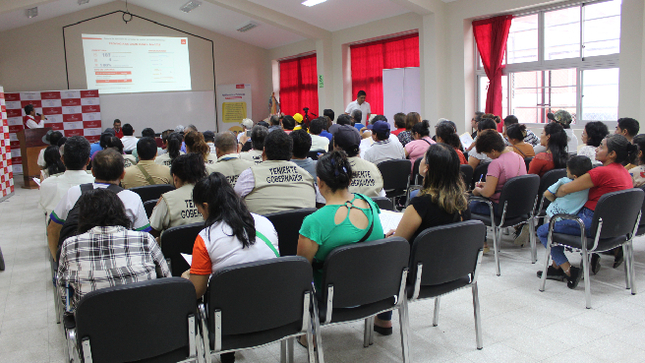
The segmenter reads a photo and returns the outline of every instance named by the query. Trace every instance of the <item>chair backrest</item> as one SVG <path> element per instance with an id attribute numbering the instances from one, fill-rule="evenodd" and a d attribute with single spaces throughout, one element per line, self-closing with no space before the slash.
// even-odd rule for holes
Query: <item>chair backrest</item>
<path id="1" fill-rule="evenodd" d="M 307 208 L 303 209 L 291 210 L 278 212 L 266 215 L 267 219 L 271 221 L 278 234 L 278 239 L 280 254 L 282 256 L 295 256 L 297 253 L 297 247 L 299 235 L 299 231 L 305 217 L 316 211 L 316 208 Z"/>
<path id="2" fill-rule="evenodd" d="M 498 213 L 501 214 L 503 209 L 504 203 L 508 202 L 506 210 L 506 220 L 530 214 L 534 208 L 540 182 L 540 176 L 533 174 L 527 174 L 511 178 L 506 181 L 502 189 L 499 201 Z"/>
<path id="3" fill-rule="evenodd" d="M 302 330 L 303 308 L 303 301 L 304 295 L 312 290 L 312 284 L 313 274 L 311 265 L 305 258 L 296 256 L 289 256 L 279 258 L 235 265 L 215 272 L 211 277 L 206 295 L 208 308 L 209 326 L 209 331 L 214 332 L 214 317 L 217 310 L 221 311 L 221 330 L 224 341 L 227 336 L 264 332 L 280 328 L 284 335 L 294 334 Z M 290 325 L 294 329 L 283 330 Z M 225 348 L 228 344 L 222 343 Z"/>
<path id="4" fill-rule="evenodd" d="M 550 186 L 554 184 L 563 177 L 566 177 L 566 167 L 561 169 L 553 169 L 545 173 L 540 179 L 540 183 L 538 191 L 538 198 L 541 199 L 544 193 Z M 542 204 L 545 209 L 550 203 L 549 199 L 544 198 L 543 204 Z"/>
<path id="5" fill-rule="evenodd" d="M 639 188 L 633 188 L 604 194 L 599 200 L 594 211 L 591 227 L 590 236 L 595 236 L 597 231 L 600 219 L 602 219 L 602 228 L 600 238 L 610 238 L 622 236 L 632 233 L 638 214 L 641 210 L 645 193 Z"/>
<path id="6" fill-rule="evenodd" d="M 314 150 L 308 152 L 307 157 L 309 157 L 314 160 L 318 160 L 319 156 L 323 155 L 326 152 L 322 150 Z"/>
<path id="7" fill-rule="evenodd" d="M 398 237 L 393 237 L 371 241 L 351 244 L 339 247 L 330 252 L 326 258 L 324 264 L 321 288 L 324 302 L 327 298 L 327 287 L 332 284 L 334 288 L 333 304 L 334 308 L 345 308 L 369 304 L 387 299 L 398 294 L 401 284 L 402 273 L 408 266 L 410 245 L 405 239 Z"/>
<path id="8" fill-rule="evenodd" d="M 487 170 L 490 163 L 491 162 L 483 163 L 480 162 L 475 168 L 473 172 L 471 189 L 475 188 L 474 187 L 474 184 L 480 181 L 485 181 L 486 179 Z"/>
<path id="9" fill-rule="evenodd" d="M 194 223 L 187 225 L 172 227 L 164 231 L 160 237 L 160 241 L 162 252 L 169 264 L 171 270 L 172 276 L 180 276 L 185 271 L 191 267 L 180 254 L 183 253 L 192 255 L 194 243 L 197 236 L 204 227 L 204 223 Z"/>
<path id="10" fill-rule="evenodd" d="M 423 156 L 418 158 L 417 158 L 414 163 L 412 169 L 411 180 L 411 184 L 414 185 L 421 185 L 422 181 L 422 178 L 419 173 L 420 166 L 420 162 L 423 160 Z"/>
<path id="11" fill-rule="evenodd" d="M 158 184 L 156 185 L 150 185 L 138 187 L 131 188 L 129 190 L 138 194 L 141 198 L 143 202 L 150 200 L 156 200 L 160 198 L 162 194 L 175 189 L 174 185 L 166 184 Z"/>
<path id="12" fill-rule="evenodd" d="M 470 220 L 468 221 L 460 222 L 429 228 L 420 233 L 413 241 L 410 258 L 410 271 L 408 277 L 409 284 L 414 284 L 418 271 L 418 265 L 422 263 L 421 286 L 438 285 L 453 281 L 468 275 L 474 273 L 479 252 L 483 247 L 486 236 L 486 227 L 480 220 Z"/>
<path id="13" fill-rule="evenodd" d="M 144 208 L 146 212 L 147 217 L 150 218 L 151 214 L 152 214 L 153 210 L 156 205 L 158 201 L 158 199 L 151 199 L 153 200 L 148 200 L 143 203 L 144 204 Z"/>
<path id="14" fill-rule="evenodd" d="M 468 164 L 463 164 L 461 165 L 460 166 L 460 173 L 463 181 L 464 181 L 466 188 L 470 189 L 472 182 L 474 171 L 472 167 Z"/>
<path id="15" fill-rule="evenodd" d="M 196 320 L 195 287 L 190 281 L 180 278 L 164 278 L 128 284 L 96 290 L 85 295 L 78 304 L 75 315 L 77 335 L 79 344 L 84 347 L 83 340 L 89 339 L 93 363 L 112 362 L 130 362 L 157 357 L 166 357 L 165 362 L 175 357 L 174 361 L 182 360 L 189 356 L 189 316 Z"/>
<path id="16" fill-rule="evenodd" d="M 395 210 L 394 206 L 392 202 L 389 198 L 385 197 L 375 197 L 371 198 L 379 207 L 381 209 L 394 211 Z"/>
<path id="17" fill-rule="evenodd" d="M 397 190 L 404 190 L 408 188 L 411 166 L 412 166 L 410 160 L 400 159 L 381 161 L 377 166 L 382 174 L 384 186 L 383 187 L 386 191 Z"/>
<path id="18" fill-rule="evenodd" d="M 641 208 L 641 215 L 645 215 L 645 198 Z M 645 218 L 641 218 L 640 223 L 639 221 L 639 226 L 645 226 Z M 639 188 L 645 192 L 645 185 L 644 185 Z"/>

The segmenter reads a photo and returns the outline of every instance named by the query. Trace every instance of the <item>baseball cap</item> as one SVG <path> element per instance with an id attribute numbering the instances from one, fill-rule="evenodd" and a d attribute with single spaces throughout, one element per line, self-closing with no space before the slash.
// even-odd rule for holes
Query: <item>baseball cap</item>
<path id="1" fill-rule="evenodd" d="M 377 121 L 373 124 L 372 131 L 376 134 L 381 138 L 387 138 L 389 135 L 390 130 L 390 126 L 388 122 L 382 121 Z"/>
<path id="2" fill-rule="evenodd" d="M 547 118 L 551 120 L 559 123 L 565 126 L 568 126 L 572 121 L 572 117 L 571 115 L 568 111 L 560 109 L 562 110 L 559 110 L 554 113 L 549 113 L 547 114 Z"/>
<path id="3" fill-rule="evenodd" d="M 253 128 L 254 124 L 253 120 L 246 118 L 244 119 L 243 119 L 241 123 L 245 128 L 249 130 Z"/>
<path id="4" fill-rule="evenodd" d="M 351 155 L 355 155 L 358 151 L 361 140 L 360 136 L 355 128 L 351 126 L 345 125 L 340 125 L 332 132 L 334 143 Z"/>

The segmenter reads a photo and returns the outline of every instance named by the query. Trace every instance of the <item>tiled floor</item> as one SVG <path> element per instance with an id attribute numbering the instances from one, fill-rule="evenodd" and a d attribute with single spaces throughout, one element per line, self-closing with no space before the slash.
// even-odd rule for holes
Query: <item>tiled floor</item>
<path id="1" fill-rule="evenodd" d="M 502 276 L 495 277 L 493 255 L 485 256 L 480 277 L 480 293 L 484 339 L 484 350 L 476 351 L 472 305 L 470 290 L 463 290 L 443 298 L 439 326 L 432 327 L 433 301 L 410 304 L 412 358 L 414 362 L 563 362 L 574 361 L 597 362 L 645 362 L 645 292 L 632 296 L 624 287 L 624 269 L 612 270 L 608 256 L 601 260 L 603 266 L 598 275 L 592 277 L 592 310 L 585 309 L 583 283 L 575 290 L 570 290 L 562 283 L 548 281 L 546 292 L 539 292 L 535 273 L 544 257 L 544 249 L 540 247 L 538 265 L 530 264 L 528 248 L 520 248 L 506 242 L 502 249 Z M 64 339 L 61 327 L 55 323 L 53 299 L 44 233 L 44 219 L 37 206 L 39 191 L 21 189 L 18 185 L 14 196 L 0 204 L 0 243 L 6 262 L 6 271 L 0 273 L 0 362 L 23 363 L 64 362 Z M 326 362 L 401 362 L 399 337 L 395 321 L 395 334 L 389 337 L 375 336 L 374 345 L 366 349 L 362 347 L 362 323 L 350 324 L 327 328 L 323 332 Z M 238 353 L 238 362 L 279 362 L 279 344 Z M 645 289 L 645 244 L 642 238 L 635 242 L 637 285 Z M 306 362 L 306 350 L 296 345 L 296 362 Z"/>

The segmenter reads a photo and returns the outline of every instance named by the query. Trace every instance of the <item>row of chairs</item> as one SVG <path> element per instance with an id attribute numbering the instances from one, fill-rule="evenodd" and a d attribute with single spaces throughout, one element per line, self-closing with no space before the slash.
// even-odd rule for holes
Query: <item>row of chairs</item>
<path id="1" fill-rule="evenodd" d="M 211 362 L 214 355 L 261 346 L 281 340 L 281 361 L 293 361 L 293 339 L 303 335 L 307 337 L 310 362 L 325 362 L 320 329 L 328 325 L 365 320 L 364 347 L 372 345 L 374 316 L 382 312 L 398 309 L 403 361 L 410 362 L 408 302 L 431 298 L 435 299 L 433 326 L 438 324 L 440 297 L 457 289 L 470 287 L 472 291 L 477 349 L 483 348 L 477 280 L 486 228 L 480 221 L 467 221 L 427 229 L 411 244 L 403 238 L 396 237 L 338 247 L 331 252 L 324 263 L 321 290 L 317 294 L 313 285 L 313 272 L 310 263 L 302 257 L 291 256 L 233 266 L 217 271 L 211 276 L 203 304 L 196 305 L 194 286 L 188 281 L 177 277 L 143 282 L 97 290 L 84 296 L 78 304 L 75 315 L 65 319 L 70 359 L 77 363 L 82 356 L 84 362 L 144 361 L 172 361 Z"/>

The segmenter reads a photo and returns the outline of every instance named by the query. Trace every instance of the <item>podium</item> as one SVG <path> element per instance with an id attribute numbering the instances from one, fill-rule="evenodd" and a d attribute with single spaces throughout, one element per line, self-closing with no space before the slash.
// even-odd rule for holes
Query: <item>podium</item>
<path id="1" fill-rule="evenodd" d="M 37 189 L 38 185 L 31 179 L 34 177 L 40 178 L 40 168 L 37 164 L 37 161 L 40 150 L 49 146 L 42 141 L 43 136 L 52 128 L 40 128 L 36 129 L 26 129 L 18 132 L 17 135 L 20 144 L 23 172 L 24 184 L 23 188 L 30 189 Z"/>

